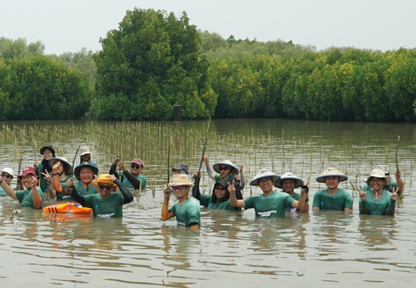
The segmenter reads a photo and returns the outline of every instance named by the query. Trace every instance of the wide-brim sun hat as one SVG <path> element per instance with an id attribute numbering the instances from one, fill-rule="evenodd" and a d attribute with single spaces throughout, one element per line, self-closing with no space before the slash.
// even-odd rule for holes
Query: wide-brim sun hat
<path id="1" fill-rule="evenodd" d="M 264 169 L 261 169 L 259 173 L 251 180 L 249 184 L 252 186 L 258 186 L 258 181 L 263 178 L 272 178 L 272 182 L 274 183 L 279 180 L 280 180 L 280 176 L 268 170 L 263 168 Z"/>
<path id="2" fill-rule="evenodd" d="M 172 177 L 172 182 L 168 184 L 169 187 L 176 186 L 186 186 L 193 187 L 194 185 L 194 184 L 190 182 L 188 175 L 184 174 L 174 174 Z"/>
<path id="3" fill-rule="evenodd" d="M 370 179 L 374 177 L 374 178 L 385 179 L 386 181 L 385 186 L 389 186 L 391 182 L 391 180 L 390 176 L 386 175 L 385 176 L 385 171 L 381 169 L 376 168 L 371 171 L 370 174 L 365 181 L 369 186 L 370 184 Z"/>
<path id="4" fill-rule="evenodd" d="M 110 184 L 113 186 L 118 186 L 112 180 L 111 182 L 111 178 L 110 174 L 101 174 L 100 176 L 99 174 L 98 180 L 93 180 L 92 183 L 94 185 L 99 185 L 99 183 L 103 183 Z"/>
<path id="5" fill-rule="evenodd" d="M 12 179 L 14 177 L 14 173 L 12 169 L 8 167 L 6 168 L 5 168 L 1 171 L 7 173 L 10 175 L 11 175 Z"/>
<path id="6" fill-rule="evenodd" d="M 73 170 L 72 166 L 66 158 L 62 157 L 54 157 L 49 160 L 49 162 L 51 167 L 53 167 L 56 162 L 60 161 L 61 163 L 65 163 L 67 166 L 65 171 L 64 171 L 66 175 L 72 174 Z"/>
<path id="7" fill-rule="evenodd" d="M 80 149 L 80 156 L 86 155 L 87 154 L 91 154 L 89 149 L 90 148 L 86 146 L 82 146 Z"/>
<path id="8" fill-rule="evenodd" d="M 235 165 L 229 160 L 225 160 L 221 162 L 219 162 L 213 165 L 213 169 L 218 173 L 220 173 L 220 169 L 219 171 L 220 166 L 225 165 L 230 167 L 235 171 L 233 171 L 234 173 L 232 174 L 236 174 L 239 173 L 239 168 Z"/>
<path id="9" fill-rule="evenodd" d="M 46 148 L 47 149 L 48 149 L 52 151 L 52 156 L 55 157 L 55 154 L 56 152 L 54 148 L 51 144 L 47 144 L 49 145 L 46 145 L 40 148 L 40 151 L 39 151 L 41 155 L 43 155 Z"/>
<path id="10" fill-rule="evenodd" d="M 74 171 L 74 175 L 77 177 L 79 177 L 80 173 L 80 170 L 84 167 L 91 167 L 91 168 L 96 176 L 97 175 L 99 171 L 98 167 L 97 167 L 96 163 L 88 161 L 84 161 L 79 165 L 75 167 Z"/>
<path id="11" fill-rule="evenodd" d="M 348 180 L 348 176 L 343 173 L 337 169 L 333 167 L 329 167 L 319 175 L 316 179 L 316 181 L 321 183 L 325 183 L 325 182 L 324 178 L 333 176 L 334 177 L 340 177 L 340 182 L 342 182 Z"/>
<path id="12" fill-rule="evenodd" d="M 283 180 L 295 180 L 295 188 L 302 186 L 303 182 L 303 180 L 297 176 L 290 172 L 287 172 L 283 174 L 279 180 L 274 183 L 274 186 L 278 188 L 283 188 Z"/>

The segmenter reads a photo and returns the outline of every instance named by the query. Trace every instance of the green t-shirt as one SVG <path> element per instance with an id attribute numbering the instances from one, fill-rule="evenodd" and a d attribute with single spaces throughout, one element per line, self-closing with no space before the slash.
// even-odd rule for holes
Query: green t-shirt
<path id="1" fill-rule="evenodd" d="M 25 190 L 27 189 L 23 190 L 16 191 L 16 197 L 20 203 L 21 207 L 30 207 L 34 208 L 32 190 Z M 39 186 L 36 189 L 39 196 L 42 201 L 43 201 L 43 193 Z"/>
<path id="2" fill-rule="evenodd" d="M 336 210 L 343 211 L 347 208 L 352 209 L 353 205 L 353 196 L 351 192 L 339 188 L 335 195 L 329 195 L 328 191 L 329 190 L 326 189 L 322 190 L 316 191 L 313 197 L 313 207 L 317 207 L 321 210 Z"/>
<path id="3" fill-rule="evenodd" d="M 200 194 L 200 204 L 205 207 L 208 207 L 208 209 L 213 210 L 224 210 L 237 211 L 241 211 L 241 208 L 231 206 L 230 201 L 230 199 L 227 200 L 222 202 L 218 201 L 214 203 L 213 201 L 212 203 L 212 195 Z"/>
<path id="4" fill-rule="evenodd" d="M 178 226 L 179 225 L 189 227 L 190 222 L 191 223 L 200 223 L 200 206 L 198 202 L 195 198 L 191 197 L 189 197 L 181 204 L 180 205 L 178 199 L 170 209 L 169 211 L 175 214 Z"/>
<path id="5" fill-rule="evenodd" d="M 250 197 L 244 200 L 246 209 L 254 208 L 257 217 L 268 218 L 285 218 L 285 208 L 292 208 L 292 204 L 294 200 L 289 194 L 274 191 L 273 193 L 267 196 L 262 195 Z"/>
<path id="6" fill-rule="evenodd" d="M 38 169 L 37 169 L 39 180 L 39 185 L 42 190 L 43 191 L 47 191 L 48 187 L 48 184 L 46 180 L 45 181 L 45 176 L 41 173 L 45 173 L 45 168 L 43 166 L 42 162 L 39 162 L 38 165 Z M 52 176 L 52 172 L 48 172 L 50 176 L 51 174 Z"/>
<path id="7" fill-rule="evenodd" d="M 75 181 L 74 185 L 76 190 L 79 194 L 84 196 L 89 195 L 93 195 L 97 194 L 97 191 L 94 185 L 91 184 L 87 189 L 84 187 L 81 181 Z"/>
<path id="8" fill-rule="evenodd" d="M 393 203 L 391 199 L 392 193 L 388 191 L 384 190 L 380 198 L 378 199 L 374 199 L 372 190 L 364 192 L 366 193 L 366 202 L 365 202 L 367 209 L 367 213 L 365 214 L 377 215 L 384 215 L 389 214 L 386 212 L 391 212 L 395 207 L 395 200 Z M 365 213 L 362 213 L 363 206 L 364 205 L 360 197 L 359 204 L 360 214 L 364 214 Z"/>
<path id="9" fill-rule="evenodd" d="M 120 192 L 112 192 L 108 198 L 103 199 L 100 194 L 88 195 L 84 196 L 85 200 L 85 207 L 90 207 L 93 211 L 94 217 L 101 218 L 118 218 L 123 217 L 122 211 L 122 207 L 124 203 L 124 195 Z"/>
<path id="10" fill-rule="evenodd" d="M 2 187 L 0 185 L 0 197 L 4 196 L 8 196 L 8 195 Z M 12 189 L 16 191 L 17 189 L 17 187 L 15 186 L 13 187 L 11 186 Z"/>
<path id="11" fill-rule="evenodd" d="M 145 176 L 141 175 L 136 175 L 138 176 L 132 176 L 134 177 L 140 181 L 141 190 L 144 190 L 146 188 L 147 178 Z M 122 183 L 128 188 L 134 188 L 133 184 L 132 184 L 124 174 L 123 172 L 122 177 Z"/>
<path id="12" fill-rule="evenodd" d="M 56 194 L 57 200 L 62 201 L 62 200 L 67 201 L 71 201 L 72 199 L 71 195 L 66 195 L 60 192 L 56 191 Z M 72 178 L 72 175 L 67 175 L 66 179 L 62 180 L 61 179 L 59 180 L 61 184 L 62 188 L 62 192 L 64 192 L 64 191 L 67 186 L 67 181 Z"/>
<path id="13" fill-rule="evenodd" d="M 298 201 L 300 200 L 300 196 L 301 196 L 300 194 L 296 193 L 292 196 L 286 192 L 284 192 L 282 189 L 281 193 L 285 193 L 289 195 L 290 196 L 294 199 Z M 293 208 L 294 210 L 295 211 L 299 211 L 299 209 L 290 207 L 286 207 L 285 210 L 285 212 L 290 212 Z"/>

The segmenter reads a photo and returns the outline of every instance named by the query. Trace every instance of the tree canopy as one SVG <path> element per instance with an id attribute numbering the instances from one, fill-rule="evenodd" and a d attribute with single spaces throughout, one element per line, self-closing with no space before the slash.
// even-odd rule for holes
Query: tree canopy
<path id="1" fill-rule="evenodd" d="M 119 24 L 119 28 L 108 32 L 105 38 L 100 39 L 102 50 L 95 55 L 95 59 L 99 76 L 97 96 L 94 102 L 95 110 L 90 113 L 100 119 L 115 119 L 130 120 L 153 119 L 171 119 L 173 115 L 173 105 L 182 105 L 182 114 L 184 118 L 191 119 L 211 116 L 214 112 L 217 96 L 211 88 L 207 74 L 209 63 L 200 53 L 200 36 L 195 26 L 189 23 L 189 19 L 184 12 L 179 19 L 172 13 L 168 14 L 164 11 L 136 9 L 127 12 L 124 18 Z"/>

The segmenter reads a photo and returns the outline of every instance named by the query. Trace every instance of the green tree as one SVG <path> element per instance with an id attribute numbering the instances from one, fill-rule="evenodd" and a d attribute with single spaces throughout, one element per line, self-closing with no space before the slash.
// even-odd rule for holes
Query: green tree
<path id="1" fill-rule="evenodd" d="M 9 39 L 4 37 L 0 37 L 0 58 L 7 59 L 13 59 L 25 57 L 30 57 L 39 56 L 44 54 L 44 50 L 45 48 L 42 42 L 38 41 L 27 44 L 27 40 L 23 38 L 19 38 L 16 40 Z"/>
<path id="2" fill-rule="evenodd" d="M 99 76 L 97 97 L 93 102 L 95 111 L 91 111 L 91 115 L 103 119 L 139 120 L 144 119 L 169 119 L 173 117 L 173 105 L 177 104 L 182 106 L 182 114 L 184 118 L 192 119 L 212 116 L 216 105 L 217 96 L 211 88 L 207 75 L 209 66 L 207 60 L 200 53 L 200 36 L 195 26 L 189 24 L 189 19 L 184 12 L 179 20 L 173 13 L 168 14 L 164 11 L 145 10 L 136 8 L 132 11 L 128 11 L 116 30 L 109 31 L 106 37 L 100 40 L 103 49 L 94 56 Z"/>

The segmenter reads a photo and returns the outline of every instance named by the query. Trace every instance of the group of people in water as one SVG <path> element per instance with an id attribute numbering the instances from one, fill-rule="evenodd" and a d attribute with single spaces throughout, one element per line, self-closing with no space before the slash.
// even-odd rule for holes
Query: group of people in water
<path id="1" fill-rule="evenodd" d="M 191 176 L 188 166 L 184 163 L 178 163 L 172 168 L 173 176 L 163 189 L 164 197 L 161 212 L 161 219 L 165 221 L 175 216 L 178 224 L 194 229 L 200 226 L 200 207 L 203 206 L 213 210 L 241 211 L 241 208 L 248 209 L 253 208 L 257 217 L 270 218 L 285 217 L 286 213 L 309 213 L 309 183 L 288 171 L 281 176 L 266 169 L 261 169 L 255 177 L 248 184 L 252 186 L 258 186 L 263 194 L 243 199 L 242 191 L 246 184 L 243 164 L 238 167 L 228 160 L 221 161 L 211 166 L 207 154 L 202 159 L 205 163 L 208 175 L 215 183 L 212 193 L 208 195 L 200 192 L 201 171 L 196 172 Z M 16 186 L 10 186 L 14 175 L 13 170 L 7 167 L 2 170 L 0 178 L 0 196 L 9 196 L 18 200 L 22 207 L 42 208 L 44 194 L 58 201 L 75 201 L 86 207 L 90 207 L 95 217 L 104 218 L 122 217 L 122 206 L 134 200 L 130 189 L 145 189 L 147 180 L 142 174 L 145 165 L 141 159 L 135 158 L 130 163 L 130 171 L 125 166 L 118 156 L 114 159 L 108 174 L 100 174 L 96 163 L 92 162 L 89 149 L 85 146 L 80 149 L 80 163 L 74 169 L 67 159 L 55 156 L 55 148 L 51 145 L 46 145 L 39 150 L 43 157 L 40 163 L 35 162 L 34 167 L 27 167 L 19 174 Z M 404 194 L 404 184 L 399 169 L 395 174 L 396 182 L 392 182 L 388 165 L 378 165 L 371 171 L 359 193 L 359 214 L 395 215 L 396 199 Z M 312 210 L 316 212 L 326 210 L 336 210 L 351 213 L 353 206 L 353 192 L 338 188 L 340 183 L 348 180 L 348 176 L 333 167 L 329 167 L 316 178 L 317 182 L 324 183 L 327 188 L 314 192 L 312 200 Z M 169 208 L 171 193 L 176 197 L 176 202 Z M 295 188 L 300 188 L 300 193 L 295 192 Z M 282 189 L 277 192 L 275 188 Z"/>

